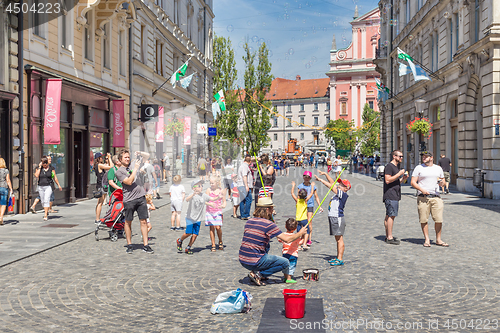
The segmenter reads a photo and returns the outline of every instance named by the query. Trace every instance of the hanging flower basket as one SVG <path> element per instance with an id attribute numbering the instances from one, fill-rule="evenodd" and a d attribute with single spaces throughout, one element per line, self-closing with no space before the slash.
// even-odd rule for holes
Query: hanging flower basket
<path id="1" fill-rule="evenodd" d="M 238 145 L 241 146 L 243 146 L 243 139 L 238 137 L 234 139 L 233 142 Z"/>
<path id="2" fill-rule="evenodd" d="M 182 119 L 178 119 L 172 120 L 173 119 L 168 119 L 168 120 L 164 127 L 164 133 L 167 135 L 172 136 L 177 133 L 177 134 L 181 134 L 184 133 L 184 127 L 185 125 L 183 120 Z"/>
<path id="3" fill-rule="evenodd" d="M 409 131 L 420 134 L 424 136 L 428 136 L 429 139 L 432 134 L 432 125 L 428 118 L 415 118 L 414 120 L 406 124 L 406 127 Z"/>

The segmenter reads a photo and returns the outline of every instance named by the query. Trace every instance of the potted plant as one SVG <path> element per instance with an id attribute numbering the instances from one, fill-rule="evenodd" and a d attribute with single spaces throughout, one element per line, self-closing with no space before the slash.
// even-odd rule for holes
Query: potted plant
<path id="1" fill-rule="evenodd" d="M 410 131 L 416 133 L 417 133 L 423 136 L 428 136 L 429 139 L 432 134 L 432 125 L 428 118 L 419 118 L 417 117 L 412 121 L 406 124 L 406 128 Z"/>
<path id="2" fill-rule="evenodd" d="M 177 134 L 181 134 L 184 133 L 184 121 L 181 119 L 168 119 L 168 120 L 164 127 L 164 133 L 167 135 L 172 136 L 177 133 Z"/>

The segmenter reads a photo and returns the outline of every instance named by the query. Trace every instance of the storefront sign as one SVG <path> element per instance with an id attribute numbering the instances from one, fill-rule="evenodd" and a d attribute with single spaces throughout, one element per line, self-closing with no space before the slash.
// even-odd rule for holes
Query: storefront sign
<path id="1" fill-rule="evenodd" d="M 159 106 L 158 113 L 158 120 L 155 125 L 156 125 L 156 132 L 155 139 L 156 137 L 156 142 L 164 142 L 164 108 L 163 106 Z"/>
<path id="2" fill-rule="evenodd" d="M 197 134 L 207 134 L 208 132 L 208 124 L 206 123 L 198 123 L 197 126 Z"/>
<path id="3" fill-rule="evenodd" d="M 191 117 L 184 117 L 184 145 L 191 145 Z"/>
<path id="4" fill-rule="evenodd" d="M 159 116 L 158 115 L 159 105 L 153 104 L 141 104 L 141 106 L 140 121 L 145 122 L 152 120 Z"/>
<path id="5" fill-rule="evenodd" d="M 47 79 L 46 82 L 47 83 L 46 88 L 45 113 L 44 122 L 44 144 L 60 144 L 60 107 L 61 101 L 62 79 Z"/>
<path id="6" fill-rule="evenodd" d="M 208 135 L 211 136 L 217 136 L 217 128 L 215 127 L 209 127 L 208 130 Z"/>
<path id="7" fill-rule="evenodd" d="M 113 147 L 125 147 L 125 131 L 124 108 L 124 100 L 112 100 L 113 106 Z"/>

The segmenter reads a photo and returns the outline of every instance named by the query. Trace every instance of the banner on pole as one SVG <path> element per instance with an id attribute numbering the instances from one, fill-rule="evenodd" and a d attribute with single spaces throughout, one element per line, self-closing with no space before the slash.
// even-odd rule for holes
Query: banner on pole
<path id="1" fill-rule="evenodd" d="M 113 147 L 125 147 L 125 135 L 124 104 L 124 100 L 112 100 L 113 114 Z"/>
<path id="2" fill-rule="evenodd" d="M 159 106 L 158 113 L 158 120 L 156 124 L 156 134 L 155 139 L 156 137 L 156 142 L 164 142 L 164 108 L 163 106 Z"/>
<path id="3" fill-rule="evenodd" d="M 46 79 L 46 98 L 45 105 L 44 128 L 44 144 L 60 144 L 60 107 L 61 101 L 62 79 Z"/>
<path id="4" fill-rule="evenodd" d="M 184 145 L 191 145 L 191 117 L 184 117 Z"/>

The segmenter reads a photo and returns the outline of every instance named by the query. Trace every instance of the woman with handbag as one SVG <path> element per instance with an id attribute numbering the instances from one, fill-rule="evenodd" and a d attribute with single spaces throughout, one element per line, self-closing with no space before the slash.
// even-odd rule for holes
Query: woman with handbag
<path id="1" fill-rule="evenodd" d="M 12 193 L 12 185 L 10 180 L 9 171 L 6 167 L 6 163 L 4 159 L 0 157 L 0 225 L 3 225 L 3 219 L 8 202 L 10 197 Z"/>
<path id="2" fill-rule="evenodd" d="M 96 192 L 94 196 L 98 199 L 96 206 L 95 213 L 96 211 L 96 216 L 95 223 L 99 223 L 102 206 L 105 201 L 107 194 L 107 188 L 103 188 L 103 178 L 105 173 L 114 166 L 111 157 L 111 156 L 108 152 L 106 156 L 106 161 L 103 161 L 103 155 L 99 152 L 95 153 L 94 160 L 94 167 L 95 173 L 97 177 L 96 188 Z"/>
<path id="3" fill-rule="evenodd" d="M 44 210 L 44 215 L 43 220 L 47 222 L 50 205 L 50 199 L 52 192 L 52 186 L 51 188 L 52 181 L 55 175 L 55 171 L 54 167 L 50 165 L 47 157 L 43 157 L 40 162 L 38 167 L 35 172 L 35 177 L 38 178 L 38 190 L 41 203 Z"/>

